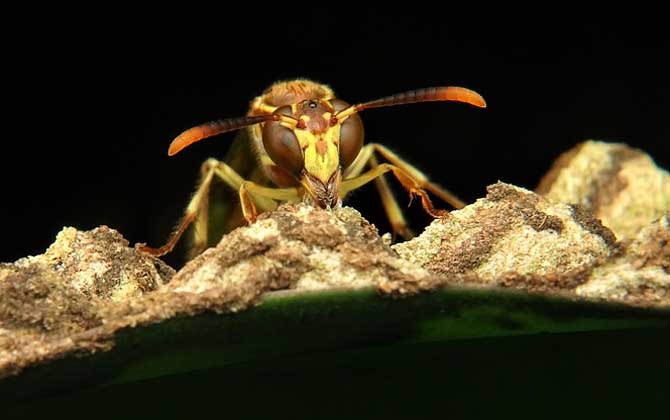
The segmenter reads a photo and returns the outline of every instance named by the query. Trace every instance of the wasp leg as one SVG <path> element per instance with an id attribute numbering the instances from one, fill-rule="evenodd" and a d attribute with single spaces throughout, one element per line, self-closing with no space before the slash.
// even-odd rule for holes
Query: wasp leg
<path id="1" fill-rule="evenodd" d="M 207 228 L 208 196 L 209 190 L 214 174 L 214 166 L 212 161 L 219 162 L 214 159 L 208 159 L 201 167 L 201 177 L 198 186 L 187 207 L 184 215 L 164 245 L 158 248 L 149 247 L 145 244 L 138 244 L 138 249 L 143 252 L 156 256 L 162 256 L 172 251 L 177 242 L 187 229 L 191 223 L 196 222 L 197 233 L 193 244 L 197 248 L 201 242 L 207 243 Z M 205 213 L 203 218 L 201 213 Z"/>
<path id="2" fill-rule="evenodd" d="M 263 211 L 267 211 L 275 209 L 277 205 L 276 201 L 296 201 L 299 197 L 297 188 L 274 188 L 261 186 L 251 181 L 243 181 L 239 188 L 239 195 L 242 206 L 243 215 L 249 223 L 255 222 L 257 213 L 255 205 L 251 198 L 252 194 L 259 202 L 259 199 L 264 199 L 261 206 Z"/>
<path id="3" fill-rule="evenodd" d="M 371 143 L 363 147 L 357 158 L 347 169 L 344 175 L 345 179 L 350 179 L 359 176 L 366 165 L 373 169 L 379 165 L 374 154 L 376 152 L 395 166 L 403 171 L 418 184 L 421 190 L 428 190 L 455 208 L 460 209 L 466 204 L 452 193 L 435 183 L 429 181 L 426 175 L 381 144 Z M 406 222 L 404 216 L 393 195 L 384 176 L 375 177 L 375 184 L 381 197 L 387 215 L 394 231 L 407 240 L 414 236 Z M 422 202 L 429 198 L 422 195 Z"/>
<path id="4" fill-rule="evenodd" d="M 344 180 L 340 186 L 342 195 L 346 195 L 349 192 L 362 186 L 388 172 L 391 171 L 401 184 L 410 194 L 410 203 L 414 196 L 420 197 L 424 209 L 427 213 L 436 218 L 448 216 L 448 211 L 435 209 L 426 191 L 423 189 L 420 181 L 414 178 L 407 172 L 394 165 L 386 163 L 383 163 L 356 177 Z"/>
<path id="5" fill-rule="evenodd" d="M 394 236 L 398 234 L 404 239 L 408 240 L 415 236 L 414 233 L 408 225 L 395 197 L 390 188 L 384 175 L 381 175 L 374 179 L 377 190 L 381 198 L 383 206 L 392 229 Z M 364 146 L 356 159 L 347 169 L 344 175 L 345 179 L 355 178 L 361 174 L 365 166 L 368 165 L 372 168 L 376 168 L 379 164 L 374 154 L 374 144 L 369 144 Z"/>
<path id="6" fill-rule="evenodd" d="M 202 176 L 196 191 L 186 209 L 185 214 L 165 245 L 158 248 L 149 247 L 144 244 L 139 244 L 138 248 L 142 251 L 157 256 L 161 256 L 170 252 L 191 223 L 195 222 L 197 230 L 194 240 L 194 247 L 204 249 L 207 243 L 208 194 L 211 183 L 215 176 L 234 189 L 238 190 L 245 218 L 250 222 L 254 221 L 257 212 L 256 205 L 263 211 L 274 209 L 277 204 L 275 200 L 294 200 L 298 198 L 298 191 L 294 188 L 266 188 L 244 179 L 228 165 L 210 157 L 203 165 L 201 169 Z"/>
<path id="7" fill-rule="evenodd" d="M 454 194 L 435 183 L 429 181 L 426 175 L 410 164 L 405 161 L 386 147 L 380 144 L 372 143 L 369 145 L 384 158 L 397 167 L 401 169 L 411 176 L 418 183 L 422 189 L 427 190 L 439 197 L 443 201 L 458 209 L 465 207 L 466 203 L 461 200 Z"/>
<path id="8" fill-rule="evenodd" d="M 197 190 L 187 208 L 186 215 L 190 213 L 191 205 L 198 195 L 199 190 L 204 190 L 199 199 L 199 204 L 194 213 L 194 230 L 192 247 L 189 251 L 189 258 L 197 255 L 204 251 L 208 242 L 209 203 L 209 189 L 213 175 L 210 162 L 207 159 L 201 166 L 200 172 L 201 176 Z M 185 231 L 187 226 L 183 227 Z M 178 240 L 178 236 L 175 241 Z M 185 216 L 184 219 L 188 218 Z"/>

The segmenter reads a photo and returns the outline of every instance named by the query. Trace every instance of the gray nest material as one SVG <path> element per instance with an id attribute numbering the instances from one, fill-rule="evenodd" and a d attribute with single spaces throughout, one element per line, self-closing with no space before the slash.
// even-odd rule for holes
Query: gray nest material
<path id="1" fill-rule="evenodd" d="M 204 312 L 234 313 L 260 303 L 265 292 L 288 289 L 300 291 L 375 288 L 383 295 L 405 296 L 456 284 L 479 288 L 512 288 L 566 296 L 571 299 L 612 301 L 641 306 L 670 307 L 670 233 L 668 207 L 670 183 L 668 173 L 656 167 L 646 155 L 622 145 L 587 142 L 561 158 L 541 184 L 541 195 L 502 182 L 489 186 L 487 197 L 434 222 L 417 238 L 391 247 L 357 211 L 347 207 L 328 211 L 305 205 L 284 204 L 275 211 L 261 215 L 255 224 L 237 229 L 221 239 L 220 243 L 188 263 L 178 273 L 158 259 L 131 248 L 121 234 L 105 226 L 85 232 L 66 227 L 44 254 L 0 265 L 0 378 L 15 374 L 30 366 L 77 353 L 89 353 L 112 348 L 117 331 Z"/>

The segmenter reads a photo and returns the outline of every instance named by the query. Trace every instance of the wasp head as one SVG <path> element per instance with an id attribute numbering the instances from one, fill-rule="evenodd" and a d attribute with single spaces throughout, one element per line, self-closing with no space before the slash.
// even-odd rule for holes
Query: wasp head
<path id="1" fill-rule="evenodd" d="M 267 122 L 263 128 L 263 143 L 266 151 L 272 160 L 283 169 L 294 175 L 305 189 L 315 204 L 323 208 L 336 206 L 340 202 L 339 187 L 342 171 L 352 163 L 362 148 L 364 134 L 362 122 L 356 113 L 339 119 L 336 113 L 350 106 L 342 100 L 308 99 L 292 105 L 283 106 L 276 109 L 274 114 L 292 119 L 282 119 Z"/>

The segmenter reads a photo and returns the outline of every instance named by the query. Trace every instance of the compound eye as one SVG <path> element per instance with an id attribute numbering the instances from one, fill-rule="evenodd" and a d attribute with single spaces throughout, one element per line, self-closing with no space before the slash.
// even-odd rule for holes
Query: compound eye
<path id="1" fill-rule="evenodd" d="M 296 176 L 300 173 L 304 165 L 304 157 L 297 138 L 292 130 L 281 125 L 281 122 L 269 121 L 263 127 L 262 135 L 264 148 L 273 162 L 283 169 Z M 290 106 L 283 106 L 274 111 L 275 114 L 291 115 L 291 110 Z"/>
<path id="2" fill-rule="evenodd" d="M 347 168 L 357 157 L 363 145 L 364 139 L 364 130 L 361 118 L 356 113 L 351 115 L 341 124 L 340 133 L 340 162 L 343 168 Z M 336 113 L 349 107 L 349 104 L 339 99 L 334 99 L 330 101 Z"/>

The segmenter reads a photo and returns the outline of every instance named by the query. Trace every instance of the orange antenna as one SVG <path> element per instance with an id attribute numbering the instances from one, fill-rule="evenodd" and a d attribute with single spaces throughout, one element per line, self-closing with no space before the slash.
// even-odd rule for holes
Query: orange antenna
<path id="1" fill-rule="evenodd" d="M 482 96 L 476 92 L 465 88 L 448 86 L 449 87 L 434 87 L 419 89 L 393 95 L 379 99 L 351 106 L 340 111 L 334 117 L 341 119 L 366 109 L 422 102 L 439 101 L 453 101 L 467 103 L 482 108 L 486 108 L 486 103 Z"/>
<path id="2" fill-rule="evenodd" d="M 168 155 L 173 156 L 185 148 L 194 143 L 209 137 L 228 132 L 237 130 L 255 124 L 271 120 L 280 121 L 294 128 L 298 125 L 298 120 L 290 116 L 277 114 L 265 114 L 267 115 L 251 116 L 219 120 L 206 123 L 191 128 L 183 132 L 173 140 L 168 149 Z"/>

